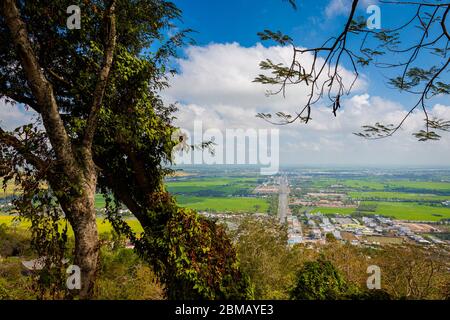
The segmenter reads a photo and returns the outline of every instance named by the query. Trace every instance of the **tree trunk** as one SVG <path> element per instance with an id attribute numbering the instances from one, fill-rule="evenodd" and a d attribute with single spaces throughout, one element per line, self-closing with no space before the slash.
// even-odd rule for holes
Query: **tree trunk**
<path id="1" fill-rule="evenodd" d="M 81 219 L 79 223 L 74 226 L 77 230 L 75 233 L 75 265 L 79 266 L 81 270 L 81 289 L 79 294 L 81 299 L 90 299 L 94 293 L 94 289 L 98 266 L 99 250 L 99 245 L 97 227 L 96 222 L 95 209 L 93 213 L 89 213 L 89 217 L 85 217 L 85 219 Z M 86 212 L 82 213 L 86 215 Z"/>
<path id="2" fill-rule="evenodd" d="M 81 274 L 81 289 L 78 296 L 82 299 L 91 299 L 94 292 L 95 283 L 98 266 L 99 252 L 99 243 L 96 219 L 95 201 L 96 181 L 96 176 L 93 172 L 87 182 L 83 183 L 82 187 L 83 193 L 78 197 L 71 197 L 61 200 L 62 207 L 68 218 L 74 231 L 75 241 L 74 264 L 80 268 Z"/>
<path id="3" fill-rule="evenodd" d="M 9 29 L 29 87 L 37 103 L 36 111 L 41 115 L 48 138 L 55 155 L 55 163 L 59 169 L 55 175 L 49 174 L 46 178 L 57 195 L 60 204 L 74 231 L 75 239 L 75 263 L 81 268 L 81 283 L 80 298 L 85 299 L 92 297 L 97 269 L 99 244 L 96 222 L 95 197 L 97 178 L 96 168 L 92 158 L 92 143 L 97 126 L 98 118 L 113 61 L 116 41 L 115 0 L 110 1 L 109 5 L 104 14 L 104 27 L 106 31 L 104 40 L 105 46 L 104 57 L 93 95 L 93 99 L 82 142 L 82 148 L 77 152 L 78 147 L 67 133 L 60 111 L 52 84 L 46 77 L 37 57 L 34 52 L 32 42 L 29 37 L 26 24 L 21 18 L 16 0 L 0 0 L 0 13 L 4 19 Z M 17 149 L 17 141 L 10 139 L 10 143 Z M 36 161 L 30 162 L 36 166 Z M 19 147 L 19 152 L 23 152 Z"/>

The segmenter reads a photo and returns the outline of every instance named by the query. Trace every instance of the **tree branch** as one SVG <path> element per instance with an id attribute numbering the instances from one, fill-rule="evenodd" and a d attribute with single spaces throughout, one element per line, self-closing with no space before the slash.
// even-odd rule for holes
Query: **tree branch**
<path id="1" fill-rule="evenodd" d="M 450 10 L 450 4 L 449 4 L 446 9 L 446 10 L 443 15 L 441 22 L 441 27 L 444 33 L 448 40 L 450 40 L 450 33 L 448 31 L 445 22 L 446 24 L 446 19 Z"/>
<path id="2" fill-rule="evenodd" d="M 93 100 L 85 131 L 83 141 L 83 146 L 86 151 L 90 151 L 97 124 L 98 116 L 101 106 L 111 67 L 112 67 L 114 53 L 116 45 L 116 32 L 115 9 L 115 0 L 112 0 L 105 14 L 105 27 L 108 31 L 106 35 L 107 39 L 105 40 L 106 45 L 103 64 L 98 76 L 98 80 L 94 92 Z"/>
<path id="3" fill-rule="evenodd" d="M 7 93 L 6 92 L 5 97 L 15 101 L 15 102 L 20 103 L 21 103 L 28 106 L 38 113 L 40 113 L 40 108 L 39 106 L 33 98 L 29 97 L 15 93 Z"/>
<path id="4" fill-rule="evenodd" d="M 30 151 L 25 144 L 16 137 L 0 128 L 0 143 L 13 148 L 25 158 L 25 160 L 39 170 L 44 169 L 47 163 Z"/>
<path id="5" fill-rule="evenodd" d="M 26 74 L 29 85 L 38 104 L 45 128 L 51 143 L 59 160 L 68 174 L 72 173 L 75 160 L 71 147 L 71 143 L 59 113 L 57 104 L 52 86 L 46 78 L 39 64 L 35 55 L 28 36 L 25 23 L 21 18 L 15 0 L 3 0 L 1 9 L 11 34 L 23 68 Z"/>

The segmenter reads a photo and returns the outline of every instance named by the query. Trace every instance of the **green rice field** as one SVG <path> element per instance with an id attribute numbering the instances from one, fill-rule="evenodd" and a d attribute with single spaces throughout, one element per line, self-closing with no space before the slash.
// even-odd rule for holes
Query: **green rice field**
<path id="1" fill-rule="evenodd" d="M 231 197 L 227 198 L 215 197 L 204 197 L 182 196 L 176 196 L 178 203 L 182 206 L 201 211 L 224 212 L 249 213 L 254 213 L 256 212 L 263 213 L 267 212 L 269 205 L 267 199 L 244 197 Z"/>
<path id="2" fill-rule="evenodd" d="M 437 207 L 410 202 L 389 202 L 368 201 L 362 203 L 364 204 L 377 206 L 374 212 L 363 211 L 363 213 L 368 215 L 375 214 L 392 217 L 396 219 L 405 220 L 428 221 L 438 221 L 442 219 L 450 219 L 450 208 L 444 207 Z M 357 210 L 353 208 L 339 208 L 317 207 L 312 210 L 312 213 L 319 212 L 326 214 L 349 214 L 353 213 Z"/>
<path id="3" fill-rule="evenodd" d="M 392 192 L 388 192 L 381 191 L 377 192 L 349 192 L 348 194 L 352 199 L 359 200 L 372 200 L 376 199 L 385 200 L 404 200 L 423 201 L 440 202 L 450 200 L 450 196 L 443 196 L 432 194 L 410 193 Z"/>
<path id="4" fill-rule="evenodd" d="M 30 223 L 26 221 L 14 220 L 15 217 L 10 215 L 0 215 L 0 225 L 5 224 L 9 227 L 15 227 L 23 229 L 27 229 L 30 225 Z M 105 233 L 113 231 L 111 224 L 103 218 L 97 218 L 97 224 L 99 233 Z M 138 233 L 143 231 L 143 230 L 139 223 L 136 219 L 130 219 L 132 218 L 126 220 L 127 224 L 131 227 L 133 231 Z M 68 235 L 71 236 L 74 234 L 69 225 Z"/>

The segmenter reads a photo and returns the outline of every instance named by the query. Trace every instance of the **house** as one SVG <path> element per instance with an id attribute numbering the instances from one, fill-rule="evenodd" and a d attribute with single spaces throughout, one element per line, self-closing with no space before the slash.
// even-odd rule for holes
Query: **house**
<path id="1" fill-rule="evenodd" d="M 336 230 L 335 229 L 332 233 L 334 237 L 338 240 L 342 240 L 342 237 L 340 231 Z"/>

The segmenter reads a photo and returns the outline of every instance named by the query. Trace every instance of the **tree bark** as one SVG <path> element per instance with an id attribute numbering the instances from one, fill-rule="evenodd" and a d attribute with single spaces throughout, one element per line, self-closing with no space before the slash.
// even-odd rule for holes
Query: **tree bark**
<path id="1" fill-rule="evenodd" d="M 47 79 L 34 52 L 25 23 L 22 19 L 15 0 L 0 0 L 0 10 L 11 33 L 22 66 L 26 74 L 27 82 L 36 101 L 34 109 L 40 113 L 48 137 L 55 154 L 55 164 L 57 168 L 46 177 L 74 231 L 75 239 L 75 264 L 81 268 L 81 282 L 80 299 L 91 299 L 94 290 L 99 254 L 99 242 L 96 222 L 95 199 L 97 180 L 97 170 L 92 158 L 92 144 L 97 124 L 98 115 L 102 102 L 113 61 L 116 44 L 115 1 L 111 0 L 109 6 L 105 12 L 105 23 L 108 27 L 109 31 L 107 35 L 103 65 L 99 72 L 97 84 L 94 93 L 93 101 L 85 130 L 85 134 L 81 148 L 71 141 L 61 117 L 52 84 Z M 23 153 L 19 142 L 1 130 L 0 138 L 18 151 Z M 37 160 L 28 155 L 27 161 L 35 166 L 40 165 Z"/>
<path id="2" fill-rule="evenodd" d="M 97 176 L 93 171 L 82 185 L 83 192 L 78 198 L 70 197 L 66 199 L 59 199 L 65 213 L 67 214 L 74 232 L 75 241 L 74 264 L 81 268 L 81 289 L 79 293 L 80 299 L 87 299 L 91 298 L 93 294 L 98 267 L 99 249 L 99 244 L 96 220 L 95 199 L 96 184 Z"/>

